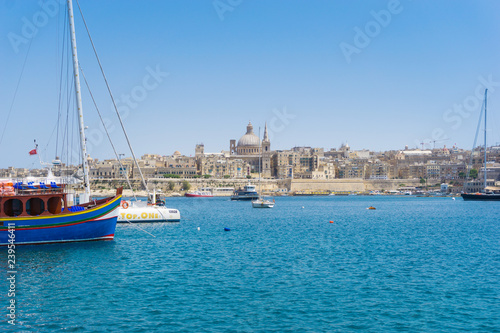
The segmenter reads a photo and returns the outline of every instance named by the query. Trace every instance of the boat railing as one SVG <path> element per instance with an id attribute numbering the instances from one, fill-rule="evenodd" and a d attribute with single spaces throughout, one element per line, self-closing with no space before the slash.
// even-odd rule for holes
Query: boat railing
<path id="1" fill-rule="evenodd" d="M 15 195 L 34 196 L 32 195 L 63 193 L 66 186 L 65 184 L 61 184 L 57 185 L 54 181 L 49 185 L 44 184 L 46 183 L 41 182 L 35 186 L 34 182 L 29 182 L 25 184 L 22 182 L 18 182 L 13 185 Z"/>

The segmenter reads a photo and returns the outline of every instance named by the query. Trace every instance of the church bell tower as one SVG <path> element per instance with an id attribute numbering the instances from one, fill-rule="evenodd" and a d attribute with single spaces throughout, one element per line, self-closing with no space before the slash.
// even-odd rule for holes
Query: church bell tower
<path id="1" fill-rule="evenodd" d="M 262 142 L 262 163 L 261 168 L 263 177 L 265 177 L 269 178 L 272 176 L 271 171 L 271 155 L 272 157 L 271 150 L 271 144 L 269 139 L 267 127 L 267 123 L 266 122 L 265 127 L 264 134 Z"/>

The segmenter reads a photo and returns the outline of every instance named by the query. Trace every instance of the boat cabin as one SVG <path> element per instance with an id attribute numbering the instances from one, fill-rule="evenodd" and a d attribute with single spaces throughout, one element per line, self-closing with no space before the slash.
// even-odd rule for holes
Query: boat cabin
<path id="1" fill-rule="evenodd" d="M 13 217 L 43 216 L 48 215 L 61 214 L 63 207 L 67 207 L 66 198 L 66 193 L 64 193 L 64 185 L 58 185 L 54 183 L 48 186 L 43 183 L 36 185 L 29 183 L 26 186 L 21 183 L 3 182 L 0 185 L 0 218 Z"/>

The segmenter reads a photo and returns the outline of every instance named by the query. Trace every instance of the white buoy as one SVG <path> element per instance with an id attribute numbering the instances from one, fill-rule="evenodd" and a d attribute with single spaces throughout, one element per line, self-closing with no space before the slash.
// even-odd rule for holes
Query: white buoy
<path id="1" fill-rule="evenodd" d="M 199 230 L 200 230 L 200 227 L 196 228 Z"/>
<path id="2" fill-rule="evenodd" d="M 452 200 L 456 200 L 454 196 L 452 199 Z"/>
<path id="3" fill-rule="evenodd" d="M 304 206 L 302 206 L 302 209 L 304 209 Z"/>

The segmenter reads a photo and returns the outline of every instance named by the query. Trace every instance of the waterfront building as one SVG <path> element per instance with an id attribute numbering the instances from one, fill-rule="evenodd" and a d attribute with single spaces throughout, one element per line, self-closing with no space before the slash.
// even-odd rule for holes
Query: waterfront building
<path id="1" fill-rule="evenodd" d="M 353 179 L 361 179 L 365 178 L 366 165 L 364 164 L 358 163 L 351 161 L 344 161 L 344 162 L 338 165 L 338 169 L 337 174 L 338 178 Z"/>
<path id="2" fill-rule="evenodd" d="M 156 176 L 162 177 L 165 175 L 174 175 L 178 176 L 182 178 L 188 178 L 197 175 L 197 165 L 195 157 L 182 156 L 179 152 L 175 152 L 172 156 L 162 158 L 163 161 L 156 163 Z"/>
<path id="3" fill-rule="evenodd" d="M 327 161 L 323 159 L 319 161 L 319 165 L 316 169 L 316 170 L 311 171 L 312 179 L 320 180 L 321 179 L 326 180 L 335 178 L 335 164 L 332 162 Z"/>
<path id="4" fill-rule="evenodd" d="M 389 179 L 389 165 L 386 163 L 385 163 L 378 160 L 366 164 L 365 172 L 365 177 L 366 179 L 377 180 L 384 180 Z"/>
<path id="5" fill-rule="evenodd" d="M 231 158 L 227 156 L 223 155 L 217 155 L 213 154 L 204 156 L 201 167 L 201 171 L 203 175 L 210 175 L 216 178 L 244 178 L 250 175 L 251 170 L 251 166 L 246 162 L 242 159 L 236 158 Z"/>
<path id="6" fill-rule="evenodd" d="M 467 172 L 467 168 L 464 162 L 460 163 L 445 163 L 440 165 L 440 178 L 443 180 L 454 180 L 461 179 L 465 178 Z"/>
<path id="7" fill-rule="evenodd" d="M 441 167 L 440 165 L 435 163 L 435 161 L 431 161 L 431 163 L 428 163 L 426 166 L 426 174 L 425 178 L 432 179 L 441 179 Z"/>

